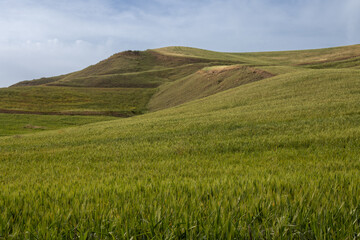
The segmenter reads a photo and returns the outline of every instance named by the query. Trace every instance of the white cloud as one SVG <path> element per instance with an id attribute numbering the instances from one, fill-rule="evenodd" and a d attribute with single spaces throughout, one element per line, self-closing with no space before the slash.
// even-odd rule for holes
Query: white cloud
<path id="1" fill-rule="evenodd" d="M 360 0 L 293 0 L 289 1 L 275 0 L 206 0 L 193 1 L 157 0 L 149 1 L 141 0 L 127 1 L 97 0 L 61 0 L 57 1 L 43 0 L 0 0 L 0 86 L 7 86 L 21 80 L 55 75 L 78 70 L 107 57 L 116 52 L 129 49 L 145 49 L 173 45 L 184 45 L 222 51 L 251 51 L 314 48 L 357 43 L 360 39 L 358 28 L 360 22 L 358 12 Z"/>

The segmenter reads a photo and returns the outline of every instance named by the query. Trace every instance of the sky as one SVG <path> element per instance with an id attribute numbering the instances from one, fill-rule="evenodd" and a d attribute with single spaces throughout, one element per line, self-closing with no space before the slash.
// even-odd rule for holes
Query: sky
<path id="1" fill-rule="evenodd" d="M 79 70 L 124 50 L 143 50 L 169 46 L 187 46 L 217 51 L 236 52 L 290 50 L 332 47 L 360 43 L 360 0 L 146 0 L 0 0 L 0 87 L 6 87 L 19 81 L 59 75 Z"/>

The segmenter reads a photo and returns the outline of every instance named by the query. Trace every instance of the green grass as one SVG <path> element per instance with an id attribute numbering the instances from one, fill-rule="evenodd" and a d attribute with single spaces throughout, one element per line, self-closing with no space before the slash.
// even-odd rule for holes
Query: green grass
<path id="1" fill-rule="evenodd" d="M 360 71 L 351 69 L 330 69 L 318 70 L 306 69 L 251 83 L 172 108 L 131 118 L 27 135 L 20 137 L 0 137 L 0 236 L 5 239 L 255 239 L 358 239 L 360 235 Z"/>
<path id="2" fill-rule="evenodd" d="M 347 46 L 341 47 L 330 48 L 307 50 L 288 51 L 274 52 L 245 53 L 232 53 L 235 57 L 246 59 L 246 62 L 257 65 L 278 65 L 297 66 L 302 64 L 317 63 L 336 61 L 358 57 L 360 54 L 360 44 L 358 45 Z"/>
<path id="3" fill-rule="evenodd" d="M 351 58 L 343 60 L 339 60 L 327 62 L 317 63 L 307 64 L 306 67 L 316 69 L 336 68 L 359 68 L 360 64 L 360 58 L 358 57 L 353 57 L 355 58 Z"/>
<path id="4" fill-rule="evenodd" d="M 50 87 L 36 86 L 34 87 L 22 87 L 4 88 L 0 89 L 0 109 L 5 110 L 27 111 L 44 113 L 59 112 L 63 113 L 96 114 L 102 114 L 106 115 L 117 114 L 132 115 L 142 113 L 147 110 L 146 105 L 155 90 L 144 88 L 82 88 L 60 87 Z"/>
<path id="5" fill-rule="evenodd" d="M 217 59 L 225 61 L 231 61 L 254 65 L 260 66 L 275 65 L 279 65 L 283 66 L 294 65 L 309 63 L 314 63 L 338 60 L 356 57 L 360 56 L 360 45 L 354 45 L 350 46 L 309 50 L 293 51 L 270 52 L 230 53 L 226 53 L 216 52 L 193 48 L 183 47 L 168 47 L 153 50 L 163 54 L 173 56 L 179 56 L 194 57 L 206 59 Z"/>
<path id="6" fill-rule="evenodd" d="M 166 68 L 159 70 L 151 70 L 145 71 L 114 74 L 92 75 L 84 77 L 72 78 L 69 80 L 65 79 L 51 84 L 49 85 L 55 85 L 75 87 L 100 87 L 113 88 L 117 87 L 128 88 L 155 88 L 166 82 L 173 81 L 179 78 L 189 75 L 198 70 L 211 64 L 207 63 L 198 63 L 196 64 L 187 64 L 182 66 L 170 68 Z"/>
<path id="7" fill-rule="evenodd" d="M 19 114 L 0 114 L 0 121 L 1 125 L 0 130 L 0 136 L 17 135 L 28 133 L 36 133 L 41 131 L 58 129 L 68 127 L 83 125 L 96 122 L 113 120 L 118 119 L 114 117 L 100 116 L 65 116 L 43 115 Z"/>

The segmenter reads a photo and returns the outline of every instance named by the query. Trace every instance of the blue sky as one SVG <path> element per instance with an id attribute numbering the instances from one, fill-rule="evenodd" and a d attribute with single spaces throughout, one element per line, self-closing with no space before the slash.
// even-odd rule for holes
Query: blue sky
<path id="1" fill-rule="evenodd" d="M 119 0 L 0 0 L 0 87 L 8 86 L 19 81 L 66 73 L 78 70 L 95 63 L 117 52 L 130 49 L 139 50 L 178 45 L 195 47 L 218 51 L 242 52 L 253 51 L 265 51 L 318 48 L 354 44 L 360 43 L 360 0 L 197 0 L 148 0 Z"/>

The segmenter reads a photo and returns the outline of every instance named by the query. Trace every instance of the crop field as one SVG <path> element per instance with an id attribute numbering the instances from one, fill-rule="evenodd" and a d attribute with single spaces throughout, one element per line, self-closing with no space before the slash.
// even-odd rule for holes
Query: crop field
<path id="1" fill-rule="evenodd" d="M 360 239 L 360 70 L 352 67 L 314 68 L 310 66 L 272 64 L 263 67 L 269 72 L 273 69 L 277 75 L 251 82 L 173 107 L 132 117 L 77 126 L 43 131 L 32 134 L 0 137 L 0 239 Z M 269 61 L 265 54 L 245 54 L 240 56 Z"/>
<path id="2" fill-rule="evenodd" d="M 32 133 L 48 130 L 60 129 L 66 127 L 72 127 L 91 123 L 112 120 L 114 120 L 118 118 L 107 116 L 66 116 L 42 115 L 20 114 L 0 114 L 0 120 L 1 124 L 0 131 L 0 136 L 18 135 L 16 136 L 20 138 L 19 134 Z"/>
<path id="3" fill-rule="evenodd" d="M 118 115 L 131 116 L 146 111 L 146 104 L 154 92 L 154 89 L 140 88 L 82 88 L 60 87 L 48 87 L 37 86 L 33 87 L 28 87 L 0 88 L 0 112 L 14 111 L 14 113 L 19 112 L 46 114 L 56 113 L 59 114 L 69 114 L 74 113 L 86 115 Z"/>

